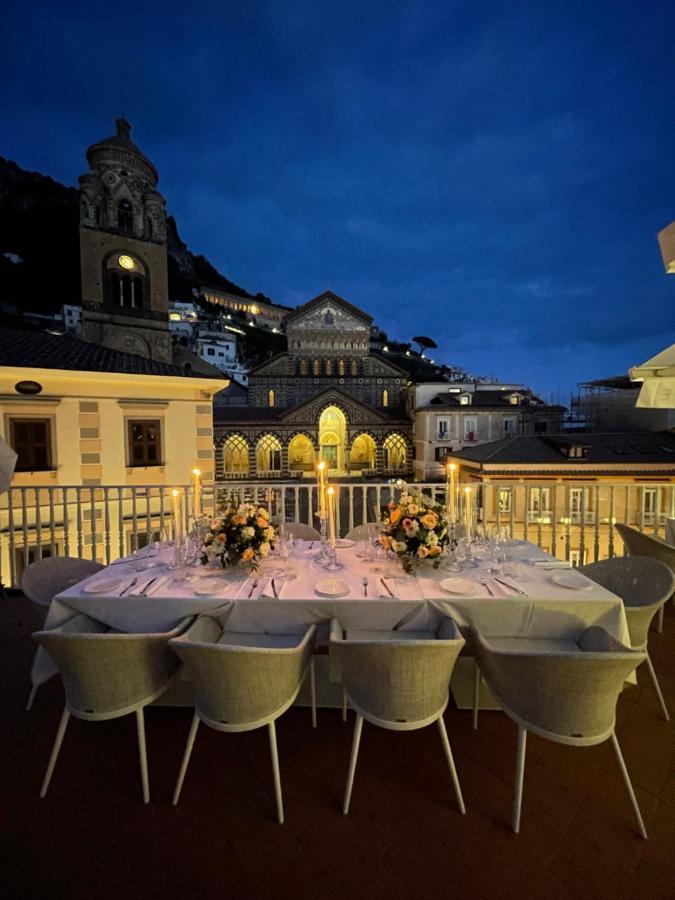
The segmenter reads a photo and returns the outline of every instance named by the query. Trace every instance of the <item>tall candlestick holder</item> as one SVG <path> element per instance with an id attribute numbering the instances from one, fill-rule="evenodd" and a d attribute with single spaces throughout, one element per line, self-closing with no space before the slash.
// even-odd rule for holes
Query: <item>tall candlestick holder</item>
<path id="1" fill-rule="evenodd" d="M 320 551 L 315 560 L 316 563 L 320 565 L 325 566 L 330 562 L 330 549 L 328 545 L 327 528 L 327 523 L 328 519 L 326 513 L 317 512 L 316 514 L 319 519 L 320 526 L 321 546 Z"/>

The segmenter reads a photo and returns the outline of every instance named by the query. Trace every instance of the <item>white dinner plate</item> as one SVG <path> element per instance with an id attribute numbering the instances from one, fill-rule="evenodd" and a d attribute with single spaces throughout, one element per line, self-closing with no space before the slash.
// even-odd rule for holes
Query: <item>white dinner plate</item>
<path id="1" fill-rule="evenodd" d="M 101 578 L 82 586 L 85 593 L 98 594 L 114 593 L 118 591 L 125 582 L 125 579 L 115 578 Z"/>
<path id="2" fill-rule="evenodd" d="M 219 583 L 214 583 L 212 579 L 205 583 L 197 584 L 192 586 L 193 593 L 198 596 L 216 596 L 229 585 L 221 580 Z"/>
<path id="3" fill-rule="evenodd" d="M 455 595 L 473 595 L 476 590 L 476 583 L 470 579 L 460 578 L 445 578 L 439 582 L 439 586 L 446 592 Z"/>
<path id="4" fill-rule="evenodd" d="M 592 583 L 579 573 L 569 570 L 561 570 L 553 573 L 550 577 L 551 581 L 558 585 L 569 589 L 582 590 L 586 590 L 592 587 Z"/>
<path id="5" fill-rule="evenodd" d="M 357 542 L 351 539 L 337 539 L 336 542 L 336 548 L 341 549 L 346 549 L 354 547 Z"/>
<path id="6" fill-rule="evenodd" d="M 528 542 L 524 540 L 520 539 L 509 539 L 507 543 L 510 546 L 514 546 L 514 547 L 527 545 Z"/>
<path id="7" fill-rule="evenodd" d="M 315 589 L 316 593 L 322 596 L 333 598 L 346 596 L 350 591 L 349 585 L 344 581 L 334 578 L 328 578 L 320 581 L 316 584 Z"/>

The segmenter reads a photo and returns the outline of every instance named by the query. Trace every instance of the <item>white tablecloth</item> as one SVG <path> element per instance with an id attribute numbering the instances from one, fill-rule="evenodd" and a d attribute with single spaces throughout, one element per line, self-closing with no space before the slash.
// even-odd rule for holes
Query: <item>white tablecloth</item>
<path id="1" fill-rule="evenodd" d="M 278 567 L 278 561 L 270 559 L 261 567 L 258 585 L 249 598 L 254 579 L 232 578 L 217 570 L 200 569 L 188 580 L 177 581 L 166 569 L 167 551 L 157 556 L 155 568 L 137 571 L 138 559 L 118 563 L 55 596 L 48 612 L 45 628 L 57 627 L 77 611 L 89 614 L 113 628 L 127 632 L 168 631 L 186 616 L 228 609 L 227 630 L 242 632 L 300 633 L 310 624 L 317 624 L 319 640 L 326 638 L 331 618 L 336 617 L 345 629 L 434 629 L 443 615 L 451 616 L 459 626 L 473 625 L 489 636 L 574 639 L 583 627 L 600 625 L 628 645 L 628 633 L 622 600 L 576 572 L 584 587 L 578 590 L 556 585 L 551 571 L 520 561 L 516 578 L 509 578 L 528 593 L 520 596 L 496 583 L 483 567 L 465 569 L 459 576 L 477 583 L 476 591 L 469 596 L 448 595 L 438 584 L 451 573 L 430 568 L 417 578 L 385 578 L 396 598 L 389 598 L 373 565 L 357 557 L 357 547 L 337 551 L 343 569 L 332 574 L 317 565 L 306 543 L 298 542 L 295 579 L 276 578 L 280 599 L 270 596 L 269 569 Z M 349 595 L 337 600 L 316 596 L 315 584 L 331 574 L 349 584 Z M 47 653 L 39 649 L 30 675 L 35 685 L 45 681 L 57 671 Z M 119 579 L 121 585 L 108 595 L 86 592 L 90 583 L 111 578 Z M 115 596 L 136 577 L 136 592 L 152 577 L 157 591 L 145 597 L 133 593 Z M 514 555 L 545 561 L 547 555 L 532 544 L 514 549 Z M 197 596 L 195 586 L 214 585 L 209 596 Z M 485 577 L 496 596 L 491 597 L 479 580 Z M 363 578 L 368 577 L 368 597 L 363 597 Z"/>

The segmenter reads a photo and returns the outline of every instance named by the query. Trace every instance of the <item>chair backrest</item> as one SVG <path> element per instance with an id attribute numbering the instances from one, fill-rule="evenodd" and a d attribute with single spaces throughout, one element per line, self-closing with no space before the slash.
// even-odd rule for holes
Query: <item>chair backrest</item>
<path id="1" fill-rule="evenodd" d="M 369 529 L 379 528 L 380 527 L 379 523 L 375 523 L 367 522 L 355 527 L 348 532 L 346 536 L 347 539 L 358 541 L 364 541 L 369 535 Z"/>
<path id="2" fill-rule="evenodd" d="M 474 628 L 472 634 L 478 664 L 491 690 L 506 712 L 529 729 L 565 743 L 592 744 L 606 739 L 613 732 L 617 699 L 627 677 L 646 658 L 645 654 L 625 647 L 602 628 L 595 626 L 585 629 L 578 639 L 578 653 L 554 649 L 550 652 L 539 650 L 501 649 L 493 645 Z"/>
<path id="3" fill-rule="evenodd" d="M 298 522 L 286 522 L 279 525 L 279 532 L 282 537 L 288 538 L 292 535 L 295 539 L 302 540 L 317 541 L 321 539 L 320 533 L 312 527 L 306 524 Z"/>
<path id="4" fill-rule="evenodd" d="M 58 628 L 33 633 L 33 637 L 52 657 L 62 677 L 69 709 L 90 714 L 104 714 L 136 706 L 158 694 L 181 665 L 168 646 L 169 639 L 178 635 L 192 620 L 191 616 L 169 633 L 133 634 L 110 632 L 106 625 L 80 612 Z"/>
<path id="5" fill-rule="evenodd" d="M 69 587 L 104 568 L 102 564 L 95 561 L 69 557 L 48 557 L 34 562 L 27 567 L 23 573 L 21 587 L 25 596 L 32 601 L 40 605 L 49 606 L 54 596 Z"/>
<path id="6" fill-rule="evenodd" d="M 630 556 L 642 556 L 657 559 L 666 564 L 675 573 L 675 548 L 665 542 L 655 535 L 648 535 L 620 523 L 616 523 L 615 527 L 626 547 Z"/>
<path id="7" fill-rule="evenodd" d="M 184 663 L 185 669 L 193 684 L 196 711 L 213 726 L 243 726 L 270 721 L 291 704 L 298 692 L 311 657 L 315 626 L 310 626 L 294 648 L 260 648 L 216 643 L 222 634 L 219 624 L 213 619 L 199 617 L 191 628 L 179 638 L 171 641 L 171 647 Z"/>
<path id="8" fill-rule="evenodd" d="M 675 588 L 675 576 L 666 564 L 654 558 L 635 556 L 612 558 L 578 568 L 580 572 L 623 599 L 632 647 L 641 647 L 647 643 L 649 625 L 659 609 L 672 595 Z"/>
<path id="9" fill-rule="evenodd" d="M 366 717 L 393 724 L 424 723 L 437 717 L 448 703 L 450 678 L 457 658 L 465 642 L 453 622 L 444 618 L 442 625 L 451 624 L 443 630 L 444 638 L 425 640 L 396 640 L 348 641 L 336 636 L 336 627 L 332 628 L 330 652 L 335 655 L 342 673 L 342 681 L 350 700 L 356 709 Z"/>

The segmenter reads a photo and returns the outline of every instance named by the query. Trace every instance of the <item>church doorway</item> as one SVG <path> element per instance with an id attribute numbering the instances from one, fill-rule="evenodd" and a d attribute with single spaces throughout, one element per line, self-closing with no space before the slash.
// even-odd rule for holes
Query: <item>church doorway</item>
<path id="1" fill-rule="evenodd" d="M 369 434 L 364 433 L 357 436 L 354 440 L 351 447 L 349 459 L 351 472 L 356 472 L 366 470 L 374 470 L 376 467 L 376 447 L 375 442 Z"/>
<path id="2" fill-rule="evenodd" d="M 334 474 L 343 473 L 345 469 L 346 419 L 344 414 L 338 407 L 330 406 L 322 411 L 319 421 L 319 442 L 321 458 L 326 462 L 329 470 Z"/>

